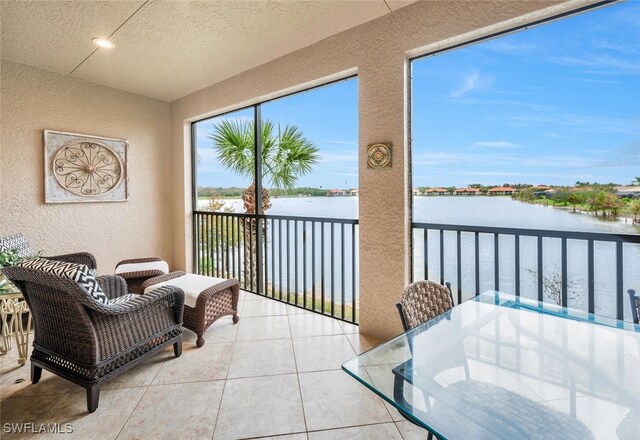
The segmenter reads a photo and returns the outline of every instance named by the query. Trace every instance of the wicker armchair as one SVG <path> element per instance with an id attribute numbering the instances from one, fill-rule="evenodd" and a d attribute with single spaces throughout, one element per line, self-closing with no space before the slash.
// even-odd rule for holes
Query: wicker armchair
<path id="1" fill-rule="evenodd" d="M 39 381 L 43 368 L 85 388 L 87 393 L 87 407 L 90 414 L 97 409 L 101 384 L 129 369 L 154 353 L 172 344 L 176 358 L 181 355 L 182 328 L 184 294 L 179 288 L 172 286 L 163 287 L 148 295 L 138 296 L 126 302 L 103 304 L 90 297 L 86 290 L 74 281 L 35 269 L 16 266 L 4 269 L 4 273 L 20 288 L 30 308 L 35 325 L 35 332 L 31 362 L 31 380 L 35 385 Z M 108 275 L 95 278 L 108 298 L 115 299 L 127 294 L 127 284 L 120 276 Z M 48 258 L 68 262 L 86 264 L 91 268 L 95 268 L 95 259 L 89 254 L 72 254 Z"/>
<path id="2" fill-rule="evenodd" d="M 630 298 L 630 302 L 632 314 L 633 322 L 636 324 L 640 324 L 640 297 L 636 296 L 635 290 L 629 288 L 628 293 Z"/>
<path id="3" fill-rule="evenodd" d="M 446 287 L 438 283 L 431 281 L 425 280 L 415 282 L 409 285 L 405 290 L 399 303 L 396 304 L 399 312 L 403 327 L 405 332 L 414 328 L 421 324 L 446 312 L 454 307 L 453 297 L 451 291 L 450 283 L 446 283 Z"/>

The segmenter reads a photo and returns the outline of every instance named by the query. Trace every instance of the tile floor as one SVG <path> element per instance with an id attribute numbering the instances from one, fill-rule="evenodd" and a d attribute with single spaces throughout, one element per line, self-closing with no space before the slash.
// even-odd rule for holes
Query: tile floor
<path id="1" fill-rule="evenodd" d="M 169 349 L 103 386 L 99 409 L 90 416 L 86 411 L 85 393 L 83 389 L 44 371 L 40 384 L 32 385 L 29 379 L 29 365 L 18 367 L 15 348 L 0 358 L 0 415 L 2 438 L 127 439 L 248 439 L 252 438 L 290 440 L 368 439 L 426 439 L 424 432 L 402 419 L 397 412 L 342 371 L 341 363 L 381 342 L 358 334 L 357 327 L 242 291 L 240 306 L 241 321 L 234 326 L 229 318 L 222 319 L 208 330 L 204 347 L 196 349 L 194 334 L 186 330 L 182 357 L 176 359 Z M 74 427 L 72 434 L 6 434 L 7 423 L 44 423 L 70 424 Z"/>

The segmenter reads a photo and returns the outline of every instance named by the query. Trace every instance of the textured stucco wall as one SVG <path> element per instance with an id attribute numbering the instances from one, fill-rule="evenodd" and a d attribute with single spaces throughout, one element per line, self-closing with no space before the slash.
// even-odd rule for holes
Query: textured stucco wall
<path id="1" fill-rule="evenodd" d="M 172 259 L 171 224 L 171 184 L 170 111 L 168 103 L 108 88 L 84 81 L 19 64 L 3 61 L 1 69 L 0 211 L 0 236 L 18 232 L 25 233 L 36 250 L 49 254 L 88 251 L 97 256 L 99 273 L 111 272 L 119 259 L 149 255 Z M 43 175 L 43 128 L 124 139 L 129 139 L 129 178 L 130 200 L 126 202 L 65 204 L 44 204 Z"/>
<path id="2" fill-rule="evenodd" d="M 361 332 L 383 338 L 397 334 L 401 329 L 394 305 L 409 280 L 410 189 L 409 184 L 407 116 L 407 59 L 420 53 L 467 40 L 585 5 L 585 0 L 560 1 L 548 0 L 472 1 L 420 1 L 381 18 L 336 35 L 306 48 L 194 93 L 172 103 L 173 146 L 175 162 L 174 183 L 174 246 L 176 266 L 191 268 L 191 194 L 189 121 L 253 103 L 312 85 L 340 75 L 357 72 L 359 79 L 359 130 L 360 314 Z M 394 146 L 393 168 L 385 170 L 366 169 L 366 147 L 370 142 L 391 141 Z"/>

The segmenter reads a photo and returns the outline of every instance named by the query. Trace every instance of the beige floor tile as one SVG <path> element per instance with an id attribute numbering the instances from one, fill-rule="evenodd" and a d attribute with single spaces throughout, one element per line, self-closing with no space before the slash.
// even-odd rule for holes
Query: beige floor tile
<path id="1" fill-rule="evenodd" d="M 0 392 L 0 398 L 4 399 L 12 397 L 23 397 L 65 393 L 76 388 L 80 389 L 78 386 L 43 369 L 41 380 L 36 384 L 32 384 L 30 378 L 30 364 L 28 361 L 25 366 L 12 370 L 11 373 L 1 375 Z"/>
<path id="2" fill-rule="evenodd" d="M 346 336 L 350 342 L 354 350 L 359 354 L 360 354 L 373 348 L 382 343 L 384 341 L 375 338 L 357 333 L 347 334 Z"/>
<path id="3" fill-rule="evenodd" d="M 404 440 L 426 440 L 428 436 L 428 433 L 425 429 L 421 428 L 414 424 L 405 420 L 396 422 L 396 425 L 402 436 Z"/>
<path id="4" fill-rule="evenodd" d="M 293 342 L 295 353 L 298 372 L 306 372 L 328 370 L 337 370 L 341 368 L 342 363 L 356 356 L 356 355 L 345 335 L 328 335 L 294 339 Z"/>
<path id="5" fill-rule="evenodd" d="M 241 295 L 240 298 L 247 301 L 260 300 L 265 298 L 264 296 L 256 294 L 246 291 L 240 291 Z M 244 296 L 242 295 L 244 292 Z"/>
<path id="6" fill-rule="evenodd" d="M 239 326 L 239 325 L 233 323 L 231 316 L 224 316 L 211 325 L 204 334 L 205 344 L 210 342 L 214 343 L 231 342 L 235 342 Z M 183 342 L 188 342 L 195 347 L 197 336 L 190 330 L 184 329 L 183 336 Z"/>
<path id="7" fill-rule="evenodd" d="M 390 422 L 391 418 L 382 401 L 362 385 L 342 371 L 327 371 L 311 373 L 300 373 L 299 377 L 307 425 L 308 430 L 320 430 L 376 423 Z"/>
<path id="8" fill-rule="evenodd" d="M 312 313 L 306 314 L 290 315 L 289 319 L 292 337 L 296 338 L 314 336 L 330 335 L 335 334 L 343 334 L 343 330 L 338 321 L 332 318 Z"/>
<path id="9" fill-rule="evenodd" d="M 170 360 L 174 358 L 173 349 L 169 352 L 165 350 L 154 354 L 151 358 L 109 381 L 104 384 L 102 389 L 130 388 L 135 387 L 145 387 L 151 384 L 153 380 L 161 368 L 165 361 Z"/>
<path id="10" fill-rule="evenodd" d="M 36 423 L 57 423 L 63 425 L 68 423 L 72 425 L 73 433 L 64 435 L 64 439 L 97 440 L 115 439 L 130 415 L 144 394 L 146 388 L 128 388 L 124 389 L 105 390 L 101 392 L 99 406 L 93 414 L 88 414 L 86 406 L 86 395 L 84 390 L 66 394 L 46 413 Z M 41 439 L 46 438 L 36 434 L 25 438 Z"/>
<path id="11" fill-rule="evenodd" d="M 344 333 L 348 334 L 359 333 L 359 327 L 360 326 L 349 323 L 341 321 L 339 321 L 339 323 L 343 329 Z"/>
<path id="12" fill-rule="evenodd" d="M 119 435 L 117 440 L 126 439 L 183 439 L 187 440 L 206 439 L 211 439 L 224 386 L 224 381 L 212 381 L 153 386 L 149 387 Z"/>
<path id="13" fill-rule="evenodd" d="M 283 303 L 268 299 L 257 299 L 259 300 L 246 301 L 240 315 L 242 317 L 255 317 L 266 316 L 287 315 L 287 306 Z"/>
<path id="14" fill-rule="evenodd" d="M 206 343 L 201 349 L 186 342 L 183 346 L 183 353 L 181 357 L 177 358 L 172 356 L 167 359 L 161 367 L 152 383 L 154 385 L 189 382 L 197 382 L 226 379 L 227 374 L 233 350 L 233 343 Z"/>
<path id="15" fill-rule="evenodd" d="M 24 424 L 34 423 L 41 417 L 59 400 L 63 397 L 63 394 L 49 395 L 25 397 L 19 397 L 0 401 L 0 421 L 2 432 L 1 437 L 4 439 L 17 438 L 21 435 L 19 429 L 27 428 Z"/>
<path id="16" fill-rule="evenodd" d="M 276 339 L 290 338 L 291 334 L 289 330 L 289 322 L 287 316 L 273 316 L 269 317 L 242 318 L 239 323 L 239 328 L 236 340 L 241 341 Z"/>
<path id="17" fill-rule="evenodd" d="M 229 370 L 228 377 L 233 378 L 259 376 L 296 373 L 296 368 L 293 347 L 290 339 L 278 339 L 272 340 L 236 342 Z"/>
<path id="18" fill-rule="evenodd" d="M 245 439 L 248 440 L 308 440 L 307 434 L 305 433 L 300 433 L 296 434 L 291 434 L 274 436 L 253 438 L 251 439 Z"/>
<path id="19" fill-rule="evenodd" d="M 298 384 L 297 375 L 283 375 L 253 378 L 233 379 L 227 380 L 214 435 L 214 440 L 245 438 L 302 432 L 306 431 Z"/>
<path id="20" fill-rule="evenodd" d="M 355 427 L 338 429 L 312 432 L 308 433 L 309 440 L 402 440 L 400 433 L 394 423 L 385 423 L 381 424 L 369 425 Z"/>
<path id="21" fill-rule="evenodd" d="M 301 307 L 299 307 L 291 305 L 286 305 L 287 314 L 292 315 L 305 314 L 307 314 L 314 313 Z"/>

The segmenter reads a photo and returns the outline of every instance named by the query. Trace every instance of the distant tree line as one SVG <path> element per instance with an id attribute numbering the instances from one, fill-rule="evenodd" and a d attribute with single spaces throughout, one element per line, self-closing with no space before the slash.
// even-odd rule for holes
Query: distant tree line
<path id="1" fill-rule="evenodd" d="M 575 186 L 554 187 L 549 191 L 538 191 L 531 187 L 522 189 L 511 197 L 517 200 L 525 202 L 565 207 L 571 206 L 574 212 L 578 210 L 592 212 L 597 216 L 616 218 L 622 215 L 632 218 L 636 224 L 640 218 L 640 200 L 619 197 L 615 191 L 615 184 L 599 184 L 587 182 L 576 182 Z"/>
<path id="2" fill-rule="evenodd" d="M 245 188 L 233 187 L 223 188 L 221 187 L 198 187 L 197 196 L 199 198 L 211 199 L 228 198 L 241 198 Z M 298 188 L 285 189 L 271 188 L 269 190 L 271 197 L 286 196 L 327 196 L 327 190 L 322 188 L 302 187 Z"/>

